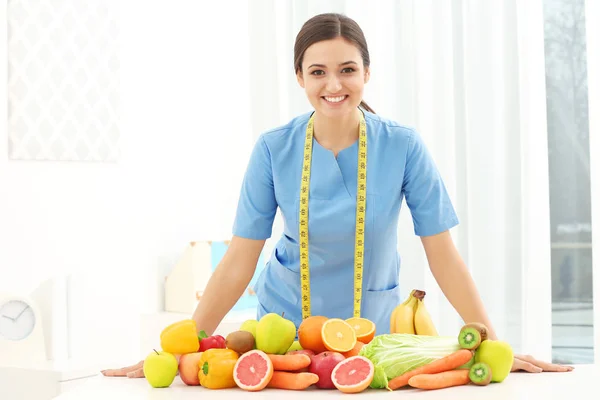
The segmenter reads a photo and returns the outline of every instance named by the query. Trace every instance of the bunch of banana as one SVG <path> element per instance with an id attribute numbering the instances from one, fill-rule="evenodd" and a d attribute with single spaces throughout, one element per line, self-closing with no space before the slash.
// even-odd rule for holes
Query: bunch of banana
<path id="1" fill-rule="evenodd" d="M 397 306 L 393 311 L 390 318 L 390 333 L 401 333 L 422 335 L 435 336 L 439 335 L 434 325 L 430 315 L 425 306 L 424 299 L 426 292 L 419 290 L 412 290 L 410 294 L 405 301 Z"/>

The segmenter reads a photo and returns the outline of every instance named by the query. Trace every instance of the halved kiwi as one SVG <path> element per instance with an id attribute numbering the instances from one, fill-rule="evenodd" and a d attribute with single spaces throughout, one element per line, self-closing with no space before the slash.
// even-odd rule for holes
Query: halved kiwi
<path id="1" fill-rule="evenodd" d="M 491 382 L 492 374 L 491 368 L 488 364 L 481 362 L 472 365 L 469 371 L 469 378 L 471 382 L 477 385 L 483 386 L 487 385 Z"/>
<path id="2" fill-rule="evenodd" d="M 464 325 L 461 330 L 458 337 L 459 344 L 462 348 L 472 350 L 476 349 L 480 345 L 482 341 L 487 340 L 488 335 L 487 332 L 487 328 L 483 324 L 474 322 Z"/>

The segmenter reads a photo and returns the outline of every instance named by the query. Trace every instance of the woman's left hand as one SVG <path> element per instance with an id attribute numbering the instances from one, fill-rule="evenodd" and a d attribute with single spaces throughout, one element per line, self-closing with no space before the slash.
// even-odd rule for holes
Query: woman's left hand
<path id="1" fill-rule="evenodd" d="M 512 368 L 510 372 L 521 371 L 534 373 L 545 372 L 565 372 L 572 371 L 574 367 L 565 365 L 555 364 L 545 362 L 537 360 L 533 357 L 529 355 L 521 355 L 515 354 Z"/>

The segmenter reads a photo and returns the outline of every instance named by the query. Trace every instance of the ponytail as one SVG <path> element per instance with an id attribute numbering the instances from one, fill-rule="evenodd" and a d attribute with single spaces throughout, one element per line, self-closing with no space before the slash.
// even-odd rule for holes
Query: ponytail
<path id="1" fill-rule="evenodd" d="M 361 102 L 359 106 L 360 107 L 369 112 L 375 114 L 375 112 L 366 102 L 362 101 Z"/>

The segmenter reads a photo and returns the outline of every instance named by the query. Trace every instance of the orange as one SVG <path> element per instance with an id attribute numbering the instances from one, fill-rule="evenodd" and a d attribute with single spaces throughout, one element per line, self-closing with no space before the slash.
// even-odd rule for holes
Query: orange
<path id="1" fill-rule="evenodd" d="M 321 335 L 321 331 L 323 324 L 329 319 L 324 316 L 310 316 L 302 321 L 298 328 L 298 339 L 301 346 L 304 349 L 313 351 L 317 354 L 327 350 L 323 343 Z"/>
<path id="2" fill-rule="evenodd" d="M 359 353 L 363 346 L 365 346 L 365 343 L 362 342 L 357 340 L 355 345 L 350 351 L 342 353 L 342 355 L 346 358 L 350 358 L 348 357 L 359 355 Z"/>
<path id="3" fill-rule="evenodd" d="M 342 361 L 337 364 L 332 371 L 331 379 L 335 387 L 342 392 L 347 393 L 358 393 L 364 391 L 372 382 L 374 375 L 374 365 L 369 359 L 362 356 L 353 356 Z"/>
<path id="4" fill-rule="evenodd" d="M 323 343 L 328 350 L 343 353 L 350 351 L 353 349 L 356 343 L 356 333 L 353 327 L 344 320 L 336 318 L 326 320 L 321 329 L 321 335 Z"/>
<path id="5" fill-rule="evenodd" d="M 345 320 L 355 329 L 356 333 L 357 340 L 367 344 L 372 340 L 375 335 L 376 328 L 375 323 L 365 318 L 353 317 Z"/>

